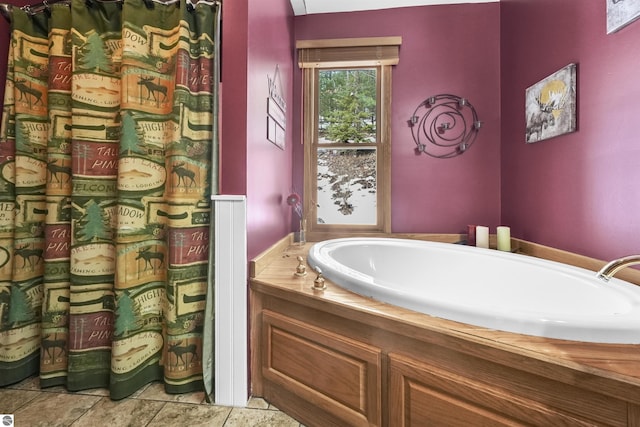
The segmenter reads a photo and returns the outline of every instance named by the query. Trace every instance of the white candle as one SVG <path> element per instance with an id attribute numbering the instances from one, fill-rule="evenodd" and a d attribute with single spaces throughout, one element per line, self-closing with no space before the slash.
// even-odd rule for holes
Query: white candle
<path id="1" fill-rule="evenodd" d="M 510 228 L 506 226 L 497 226 L 497 249 L 502 251 L 506 251 L 511 252 L 510 232 Z"/>
<path id="2" fill-rule="evenodd" d="M 489 248 L 489 228 L 485 226 L 476 226 L 476 247 L 487 248 Z"/>

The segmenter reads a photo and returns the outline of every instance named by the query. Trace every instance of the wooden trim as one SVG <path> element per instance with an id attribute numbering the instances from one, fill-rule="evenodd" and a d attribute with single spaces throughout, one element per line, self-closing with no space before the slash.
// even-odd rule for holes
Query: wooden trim
<path id="1" fill-rule="evenodd" d="M 249 278 L 254 278 L 263 271 L 263 269 L 274 261 L 274 259 L 281 255 L 293 242 L 293 234 L 292 232 L 275 243 L 249 262 Z"/>
<path id="2" fill-rule="evenodd" d="M 298 51 L 298 63 L 300 68 L 319 68 L 352 67 L 367 65 L 396 65 L 399 61 L 399 49 L 401 42 L 401 37 L 381 37 L 377 38 L 334 39 L 320 40 L 303 40 L 296 43 Z"/>
<path id="3" fill-rule="evenodd" d="M 250 340 L 249 344 L 250 360 L 250 390 L 252 396 L 262 396 L 264 393 L 264 388 L 263 377 L 261 372 L 261 368 L 263 363 L 262 358 L 262 349 L 260 348 L 262 329 L 262 315 L 263 309 L 262 298 L 250 287 L 249 292 L 250 297 L 249 302 L 251 318 L 249 320 L 250 329 L 249 334 Z M 279 255 L 280 251 L 274 250 Z"/>
<path id="4" fill-rule="evenodd" d="M 535 257 L 559 262 L 595 271 L 600 270 L 609 261 L 604 261 L 577 254 L 535 243 L 515 238 L 512 238 L 512 247 L 516 248 L 518 252 Z M 640 271 L 633 268 L 627 268 L 615 274 L 615 277 L 635 284 L 640 286 Z"/>
<path id="5" fill-rule="evenodd" d="M 317 205 L 313 189 L 315 185 L 313 180 L 317 180 L 317 162 L 311 161 L 317 157 L 313 155 L 313 150 L 316 150 L 314 141 L 317 140 L 317 123 L 316 118 L 317 98 L 315 94 L 316 76 L 318 70 L 310 69 L 303 69 L 303 91 L 305 95 L 303 109 L 303 121 L 302 125 L 303 131 L 304 156 L 303 179 L 304 184 L 303 203 L 303 213 L 307 218 L 308 231 L 312 230 L 317 216 Z"/>
<path id="6" fill-rule="evenodd" d="M 399 63 L 399 50 L 397 46 L 378 46 L 376 47 L 351 47 L 320 49 L 303 49 L 298 51 L 298 64 L 300 68 L 319 68 L 354 67 L 368 64 L 383 65 L 395 65 Z"/>
<path id="7" fill-rule="evenodd" d="M 391 233 L 391 128 L 392 71 L 390 66 L 380 66 L 380 110 L 379 112 L 381 120 L 380 125 L 380 145 L 378 157 L 377 189 L 380 194 L 378 198 L 378 211 L 377 216 L 381 231 Z"/>
<path id="8" fill-rule="evenodd" d="M 640 427 L 640 406 L 631 404 L 628 404 L 628 427 Z"/>
<path id="9" fill-rule="evenodd" d="M 402 45 L 402 36 L 389 36 L 387 37 L 350 38 L 328 39 L 302 40 L 296 41 L 296 49 L 321 48 L 343 47 L 358 46 L 375 46 Z"/>
<path id="10" fill-rule="evenodd" d="M 328 231 L 315 231 L 307 233 L 307 242 L 312 243 L 336 238 L 359 237 L 376 237 L 399 238 L 430 241 L 448 243 L 456 243 L 466 239 L 466 234 L 423 234 L 401 233 L 371 232 L 360 232 L 351 230 L 349 231 L 332 232 Z"/>

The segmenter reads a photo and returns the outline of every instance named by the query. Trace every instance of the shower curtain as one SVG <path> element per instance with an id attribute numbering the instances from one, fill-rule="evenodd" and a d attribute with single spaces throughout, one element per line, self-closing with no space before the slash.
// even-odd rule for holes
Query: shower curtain
<path id="1" fill-rule="evenodd" d="M 177 2 L 73 0 L 69 3 L 49 5 L 40 13 L 14 8 L 0 140 L 0 387 L 39 373 L 41 386 L 65 385 L 70 391 L 108 386 L 112 399 L 122 399 L 151 381 L 164 381 L 166 392 L 179 393 L 204 389 L 210 395 L 212 332 L 211 307 L 205 307 L 213 292 L 210 241 L 211 195 L 217 193 L 217 119 L 219 3 L 175 1 Z"/>

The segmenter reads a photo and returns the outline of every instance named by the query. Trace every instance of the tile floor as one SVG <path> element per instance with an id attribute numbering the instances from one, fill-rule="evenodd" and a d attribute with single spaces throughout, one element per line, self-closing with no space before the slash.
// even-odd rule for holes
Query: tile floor
<path id="1" fill-rule="evenodd" d="M 70 426 L 77 427 L 122 426 L 141 427 L 145 426 L 160 427 L 164 426 L 250 427 L 305 427 L 264 400 L 254 398 L 250 399 L 246 408 L 229 407 L 213 405 L 206 403 L 203 392 L 175 395 L 166 394 L 161 383 L 152 383 L 141 389 L 129 398 L 118 401 L 110 400 L 107 389 L 97 389 L 78 392 L 69 392 L 61 386 L 40 390 L 38 377 L 35 377 L 5 388 L 0 388 L 0 414 L 14 414 L 14 427 L 33 427 L 40 426 L 55 427 Z"/>

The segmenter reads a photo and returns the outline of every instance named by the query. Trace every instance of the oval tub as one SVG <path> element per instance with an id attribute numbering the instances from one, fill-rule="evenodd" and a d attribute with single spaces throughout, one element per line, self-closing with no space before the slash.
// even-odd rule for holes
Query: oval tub
<path id="1" fill-rule="evenodd" d="M 346 238 L 323 241 L 312 245 L 308 255 L 308 262 L 314 268 L 319 267 L 325 277 L 341 287 L 367 297 L 441 318 L 498 330 L 542 337 L 600 343 L 640 344 L 640 287 L 615 278 L 606 283 L 596 278 L 596 272 L 560 263 L 518 254 L 454 244 L 390 238 Z"/>

